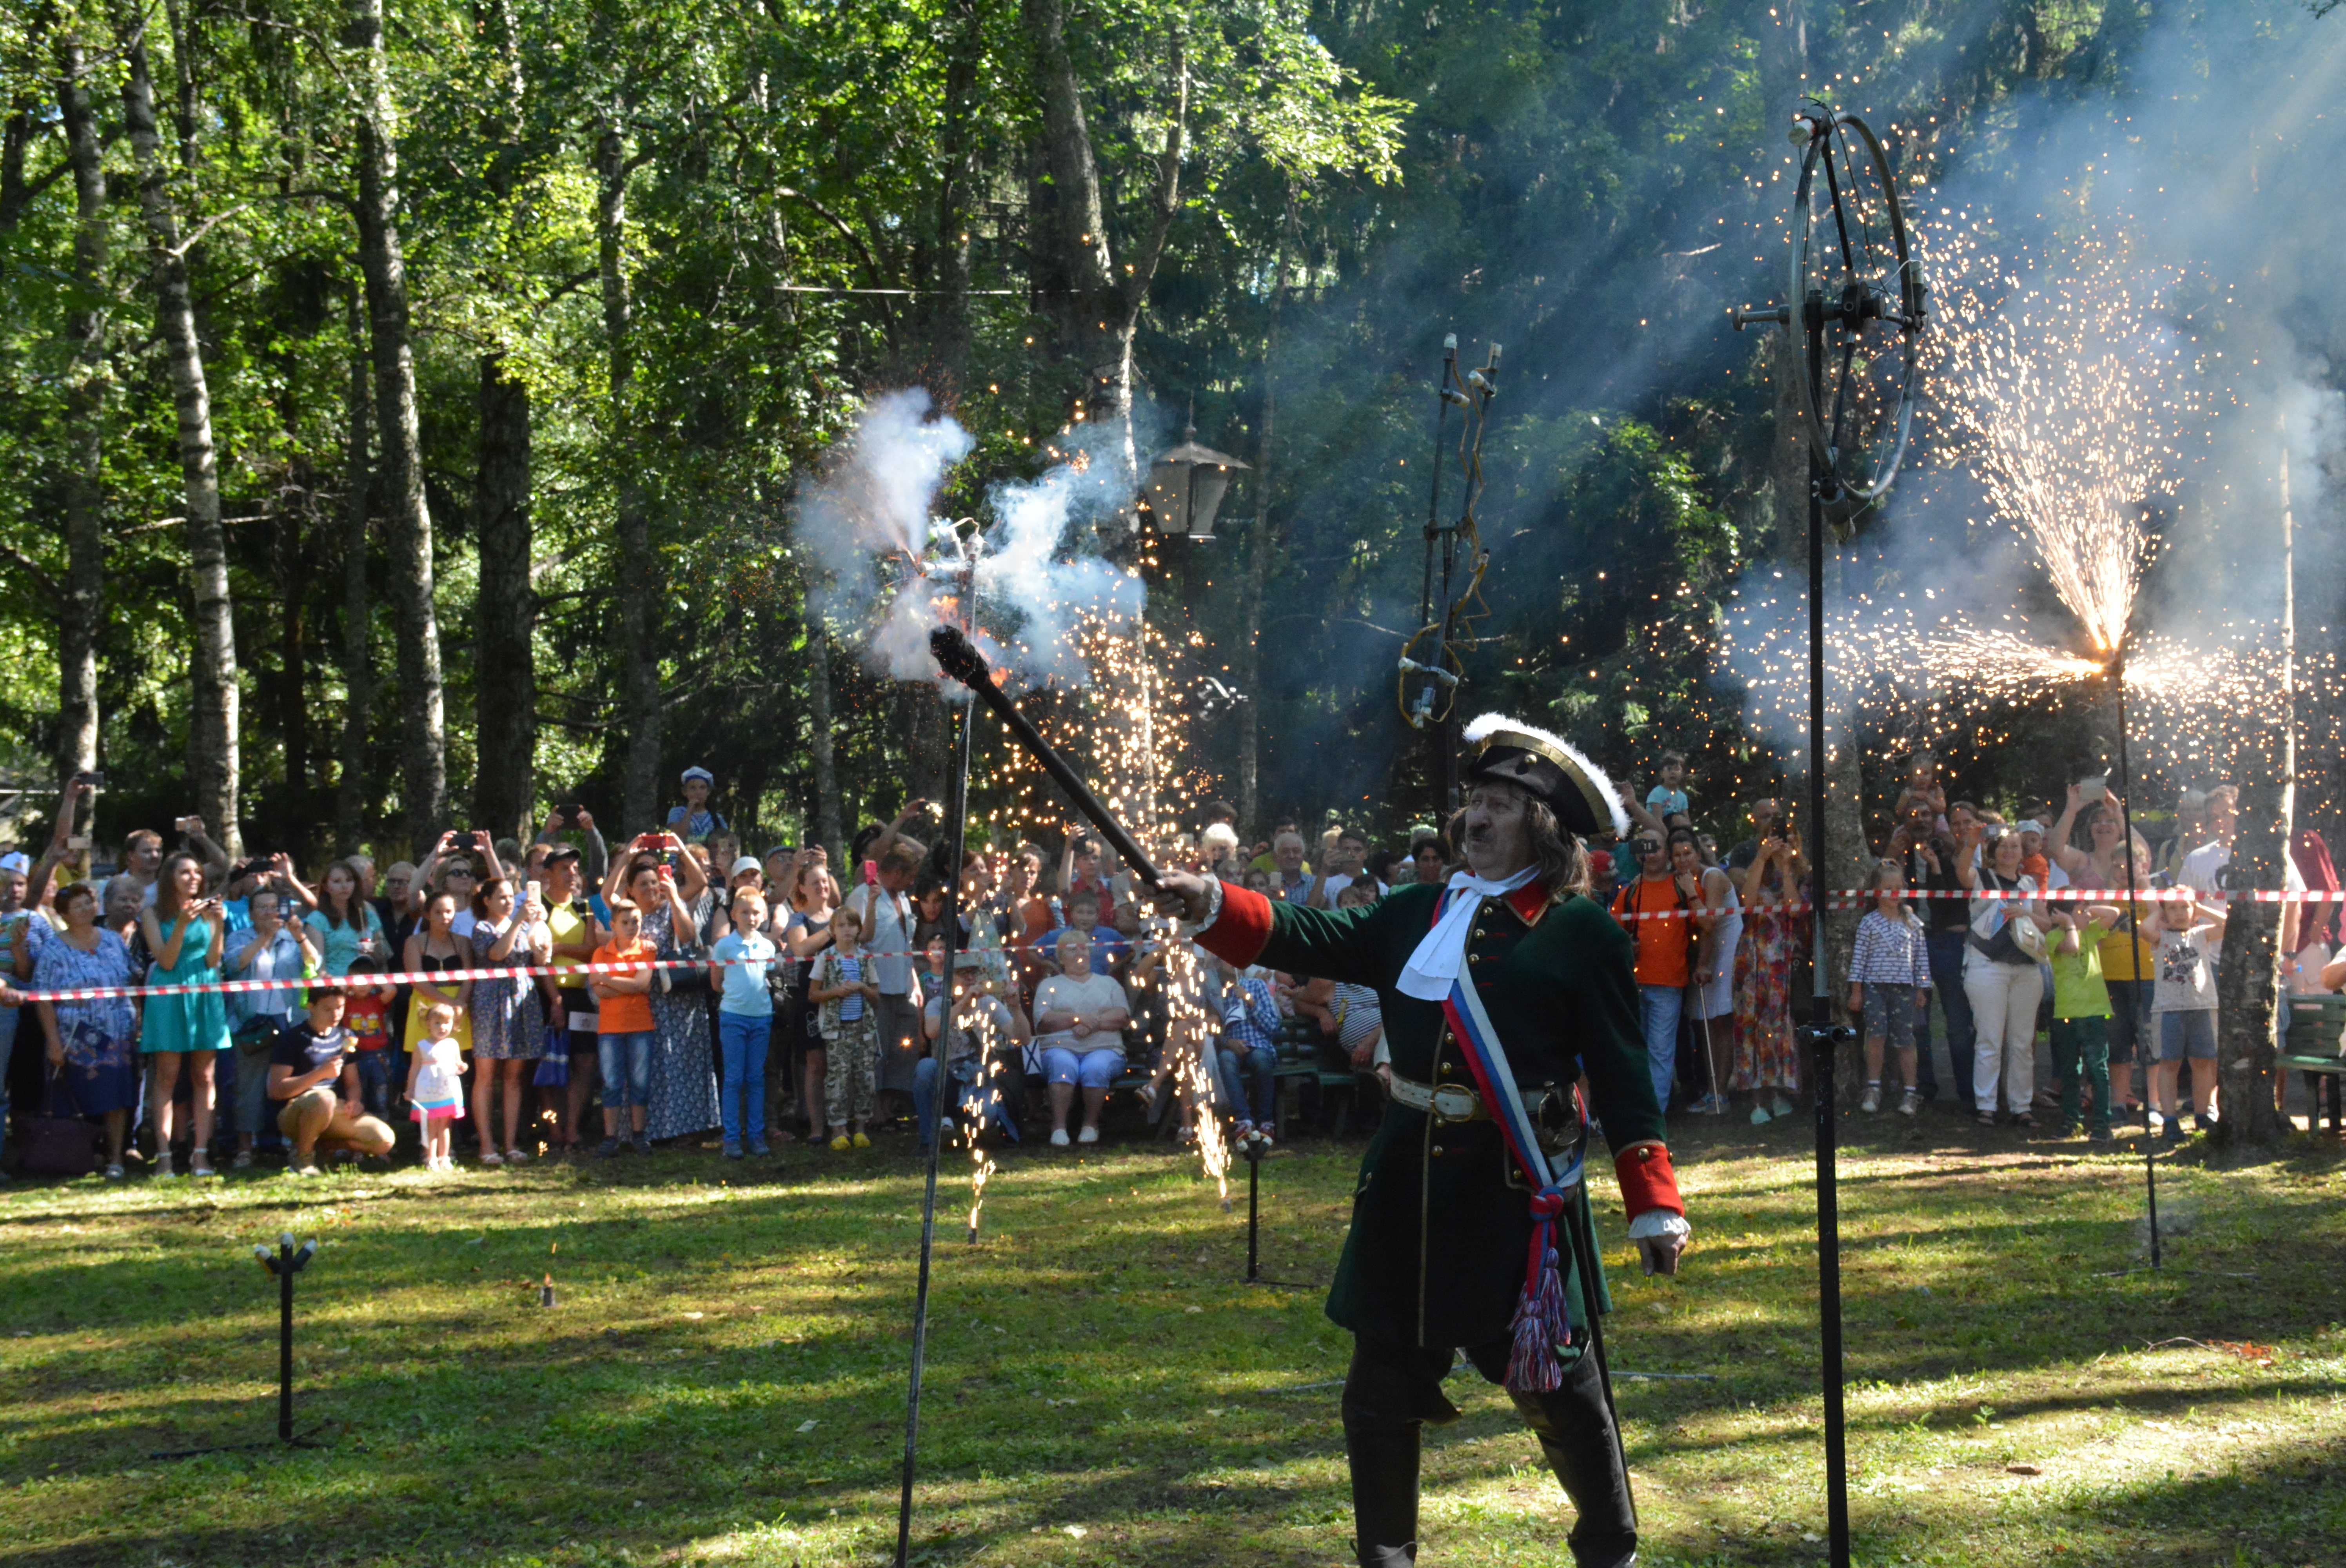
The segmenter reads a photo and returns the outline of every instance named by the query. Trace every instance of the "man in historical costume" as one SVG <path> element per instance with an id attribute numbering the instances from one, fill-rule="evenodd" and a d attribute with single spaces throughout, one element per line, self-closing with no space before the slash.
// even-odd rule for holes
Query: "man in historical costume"
<path id="1" fill-rule="evenodd" d="M 1460 1349 L 1488 1380 L 1504 1382 L 1580 1516 L 1568 1539 L 1579 1568 L 1618 1568 L 1636 1560 L 1636 1517 L 1586 1305 L 1604 1297 L 1579 1163 L 1586 1125 L 1573 1089 L 1585 1074 L 1647 1272 L 1674 1272 L 1688 1233 L 1641 1037 L 1629 935 L 1588 897 L 1582 835 L 1627 827 L 1621 799 L 1597 769 L 1556 736 L 1494 715 L 1467 727 L 1466 805 L 1451 828 L 1466 866 L 1442 885 L 1405 886 L 1373 906 L 1326 911 L 1279 901 L 1185 872 L 1166 873 L 1166 901 L 1200 925 L 1198 942 L 1225 960 L 1378 987 L 1390 1045 L 1393 1098 L 1362 1164 L 1350 1232 L 1325 1309 L 1356 1339 L 1341 1402 L 1362 1568 L 1399 1568 L 1415 1561 L 1421 1425 L 1458 1416 L 1440 1387 Z"/>

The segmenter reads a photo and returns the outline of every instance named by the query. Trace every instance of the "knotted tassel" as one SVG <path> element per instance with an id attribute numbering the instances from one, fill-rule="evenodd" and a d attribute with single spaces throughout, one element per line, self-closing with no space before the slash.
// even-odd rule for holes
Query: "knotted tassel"
<path id="1" fill-rule="evenodd" d="M 1536 1219 L 1530 1242 L 1525 1284 L 1512 1324 L 1513 1342 L 1504 1386 L 1521 1392 L 1551 1392 L 1564 1384 L 1563 1367 L 1556 1349 L 1568 1339 L 1570 1325 L 1559 1257 L 1555 1246 L 1555 1222 L 1563 1202 L 1560 1190 L 1551 1187 L 1535 1196 L 1531 1206 Z"/>

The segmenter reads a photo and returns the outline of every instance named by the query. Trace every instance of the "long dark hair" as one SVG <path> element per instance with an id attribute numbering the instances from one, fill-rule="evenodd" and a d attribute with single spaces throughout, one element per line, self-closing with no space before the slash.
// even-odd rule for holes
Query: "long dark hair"
<path id="1" fill-rule="evenodd" d="M 197 855 L 185 850 L 172 852 L 164 860 L 158 873 L 155 907 L 158 921 L 180 918 L 185 915 L 185 905 L 177 884 L 177 871 L 183 864 L 195 865 L 201 872 L 203 862 Z M 199 882 L 199 898 L 202 894 Z"/>
<path id="2" fill-rule="evenodd" d="M 363 882 L 355 867 L 346 859 L 332 861 L 320 881 L 318 911 L 330 927 L 364 928 L 368 907 L 363 895 Z M 331 878 L 339 869 L 351 878 L 351 888 L 345 907 L 338 911 L 331 887 Z"/>
<path id="3" fill-rule="evenodd" d="M 1526 795 L 1526 822 L 1537 879 L 1546 890 L 1550 903 L 1561 902 L 1576 895 L 1587 894 L 1591 885 L 1591 870 L 1585 846 L 1577 836 L 1564 828 L 1546 802 Z M 1464 811 L 1463 808 L 1450 818 L 1444 831 L 1445 848 L 1465 844 Z M 1464 861 L 1462 848 L 1452 863 Z"/>

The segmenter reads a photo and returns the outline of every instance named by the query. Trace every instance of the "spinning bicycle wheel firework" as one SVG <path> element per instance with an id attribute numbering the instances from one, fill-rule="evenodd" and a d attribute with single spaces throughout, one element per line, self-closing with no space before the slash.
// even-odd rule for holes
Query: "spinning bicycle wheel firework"
<path id="1" fill-rule="evenodd" d="M 1927 286 L 1920 262 L 1912 254 L 1909 231 L 1893 176 L 1879 138 L 1861 118 L 1813 103 L 1799 115 L 1793 137 L 1806 146 L 1792 207 L 1786 306 L 1735 311 L 1736 325 L 1770 321 L 1794 331 L 1800 351 L 1791 355 L 1795 395 L 1814 465 L 1819 499 L 1830 522 L 1844 526 L 1885 496 L 1894 481 L 1909 439 L 1917 391 L 1920 339 L 1927 316 Z"/>

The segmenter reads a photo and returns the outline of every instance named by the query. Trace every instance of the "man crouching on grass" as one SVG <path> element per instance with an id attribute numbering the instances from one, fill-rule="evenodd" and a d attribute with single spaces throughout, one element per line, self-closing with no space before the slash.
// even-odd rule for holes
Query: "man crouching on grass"
<path id="1" fill-rule="evenodd" d="M 362 1111 L 355 1038 L 341 1025 L 346 1003 L 342 989 L 321 987 L 311 991 L 305 1021 L 280 1033 L 270 1054 L 269 1096 L 280 1104 L 278 1120 L 280 1131 L 292 1145 L 288 1172 L 298 1176 L 318 1176 L 317 1152 L 348 1150 L 359 1155 L 387 1156 L 394 1145 L 392 1127 Z"/>

